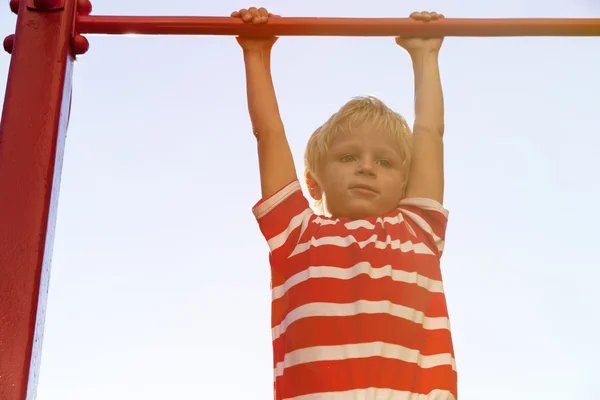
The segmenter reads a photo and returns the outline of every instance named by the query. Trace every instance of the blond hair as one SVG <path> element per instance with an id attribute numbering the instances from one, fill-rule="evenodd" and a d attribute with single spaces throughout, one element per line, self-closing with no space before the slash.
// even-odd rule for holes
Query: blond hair
<path id="1" fill-rule="evenodd" d="M 304 172 L 305 180 L 310 174 L 318 180 L 322 162 L 327 154 L 330 146 L 338 135 L 342 132 L 350 132 L 352 128 L 364 123 L 369 123 L 373 125 L 373 129 L 379 132 L 386 132 L 395 143 L 402 161 L 401 170 L 405 178 L 400 189 L 403 196 L 406 189 L 407 179 L 411 162 L 412 138 L 412 132 L 405 119 L 385 105 L 381 100 L 373 96 L 354 97 L 345 104 L 320 127 L 314 132 L 308 141 L 304 156 Z M 322 203 L 318 200 L 314 205 L 322 211 Z"/>

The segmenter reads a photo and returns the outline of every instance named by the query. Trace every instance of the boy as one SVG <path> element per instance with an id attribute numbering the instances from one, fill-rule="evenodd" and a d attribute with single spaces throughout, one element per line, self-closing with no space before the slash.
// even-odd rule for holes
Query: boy
<path id="1" fill-rule="evenodd" d="M 345 105 L 310 137 L 305 156 L 305 178 L 310 195 L 321 204 L 327 215 L 315 215 L 301 191 L 291 153 L 279 113 L 270 71 L 270 53 L 276 38 L 261 39 L 238 37 L 245 60 L 249 112 L 258 144 L 262 199 L 252 210 L 269 245 L 272 280 L 272 328 L 274 357 L 275 399 L 314 400 L 455 400 L 457 396 L 457 379 L 453 348 L 440 268 L 448 213 L 443 207 L 443 99 L 438 66 L 438 55 L 443 39 L 397 38 L 396 42 L 410 53 L 415 75 L 415 121 L 412 133 L 402 117 L 372 97 L 354 99 Z M 264 24 L 273 16 L 264 9 L 249 8 L 231 14 L 247 23 Z M 424 23 L 444 16 L 427 12 L 413 13 L 411 17 Z"/>

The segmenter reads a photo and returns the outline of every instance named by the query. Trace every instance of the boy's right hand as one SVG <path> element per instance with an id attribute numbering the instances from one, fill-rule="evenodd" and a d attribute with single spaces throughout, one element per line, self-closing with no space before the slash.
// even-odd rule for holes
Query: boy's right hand
<path id="1" fill-rule="evenodd" d="M 231 14 L 231 17 L 240 18 L 246 23 L 256 25 L 261 25 L 267 23 L 270 18 L 279 17 L 279 15 L 271 14 L 264 8 L 257 9 L 255 6 L 248 9 L 242 9 Z M 277 40 L 277 37 L 255 38 L 241 36 L 236 38 L 238 42 L 244 51 L 244 52 L 263 51 L 269 51 Z"/>

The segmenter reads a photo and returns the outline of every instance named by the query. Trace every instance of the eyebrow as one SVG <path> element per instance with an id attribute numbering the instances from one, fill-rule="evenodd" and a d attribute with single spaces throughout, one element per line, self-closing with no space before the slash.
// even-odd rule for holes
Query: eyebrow
<path id="1" fill-rule="evenodd" d="M 361 149 L 361 147 L 358 143 L 354 142 L 346 142 L 348 143 L 339 144 L 335 144 L 330 148 L 333 150 L 339 151 L 346 150 L 352 150 Z"/>

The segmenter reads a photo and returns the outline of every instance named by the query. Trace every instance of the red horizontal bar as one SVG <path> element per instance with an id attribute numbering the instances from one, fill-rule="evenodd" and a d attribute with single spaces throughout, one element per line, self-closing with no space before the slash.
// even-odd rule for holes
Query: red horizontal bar
<path id="1" fill-rule="evenodd" d="M 438 36 L 473 36 L 488 37 L 511 36 L 600 36 L 600 19 L 445 19 L 438 21 L 425 23 L 405 18 L 284 18 L 271 19 L 266 25 L 256 26 L 243 23 L 240 19 L 229 17 L 196 17 L 124 16 L 78 16 L 76 27 L 79 34 L 101 34 L 182 35 L 273 36 L 419 36 L 423 37 Z"/>

